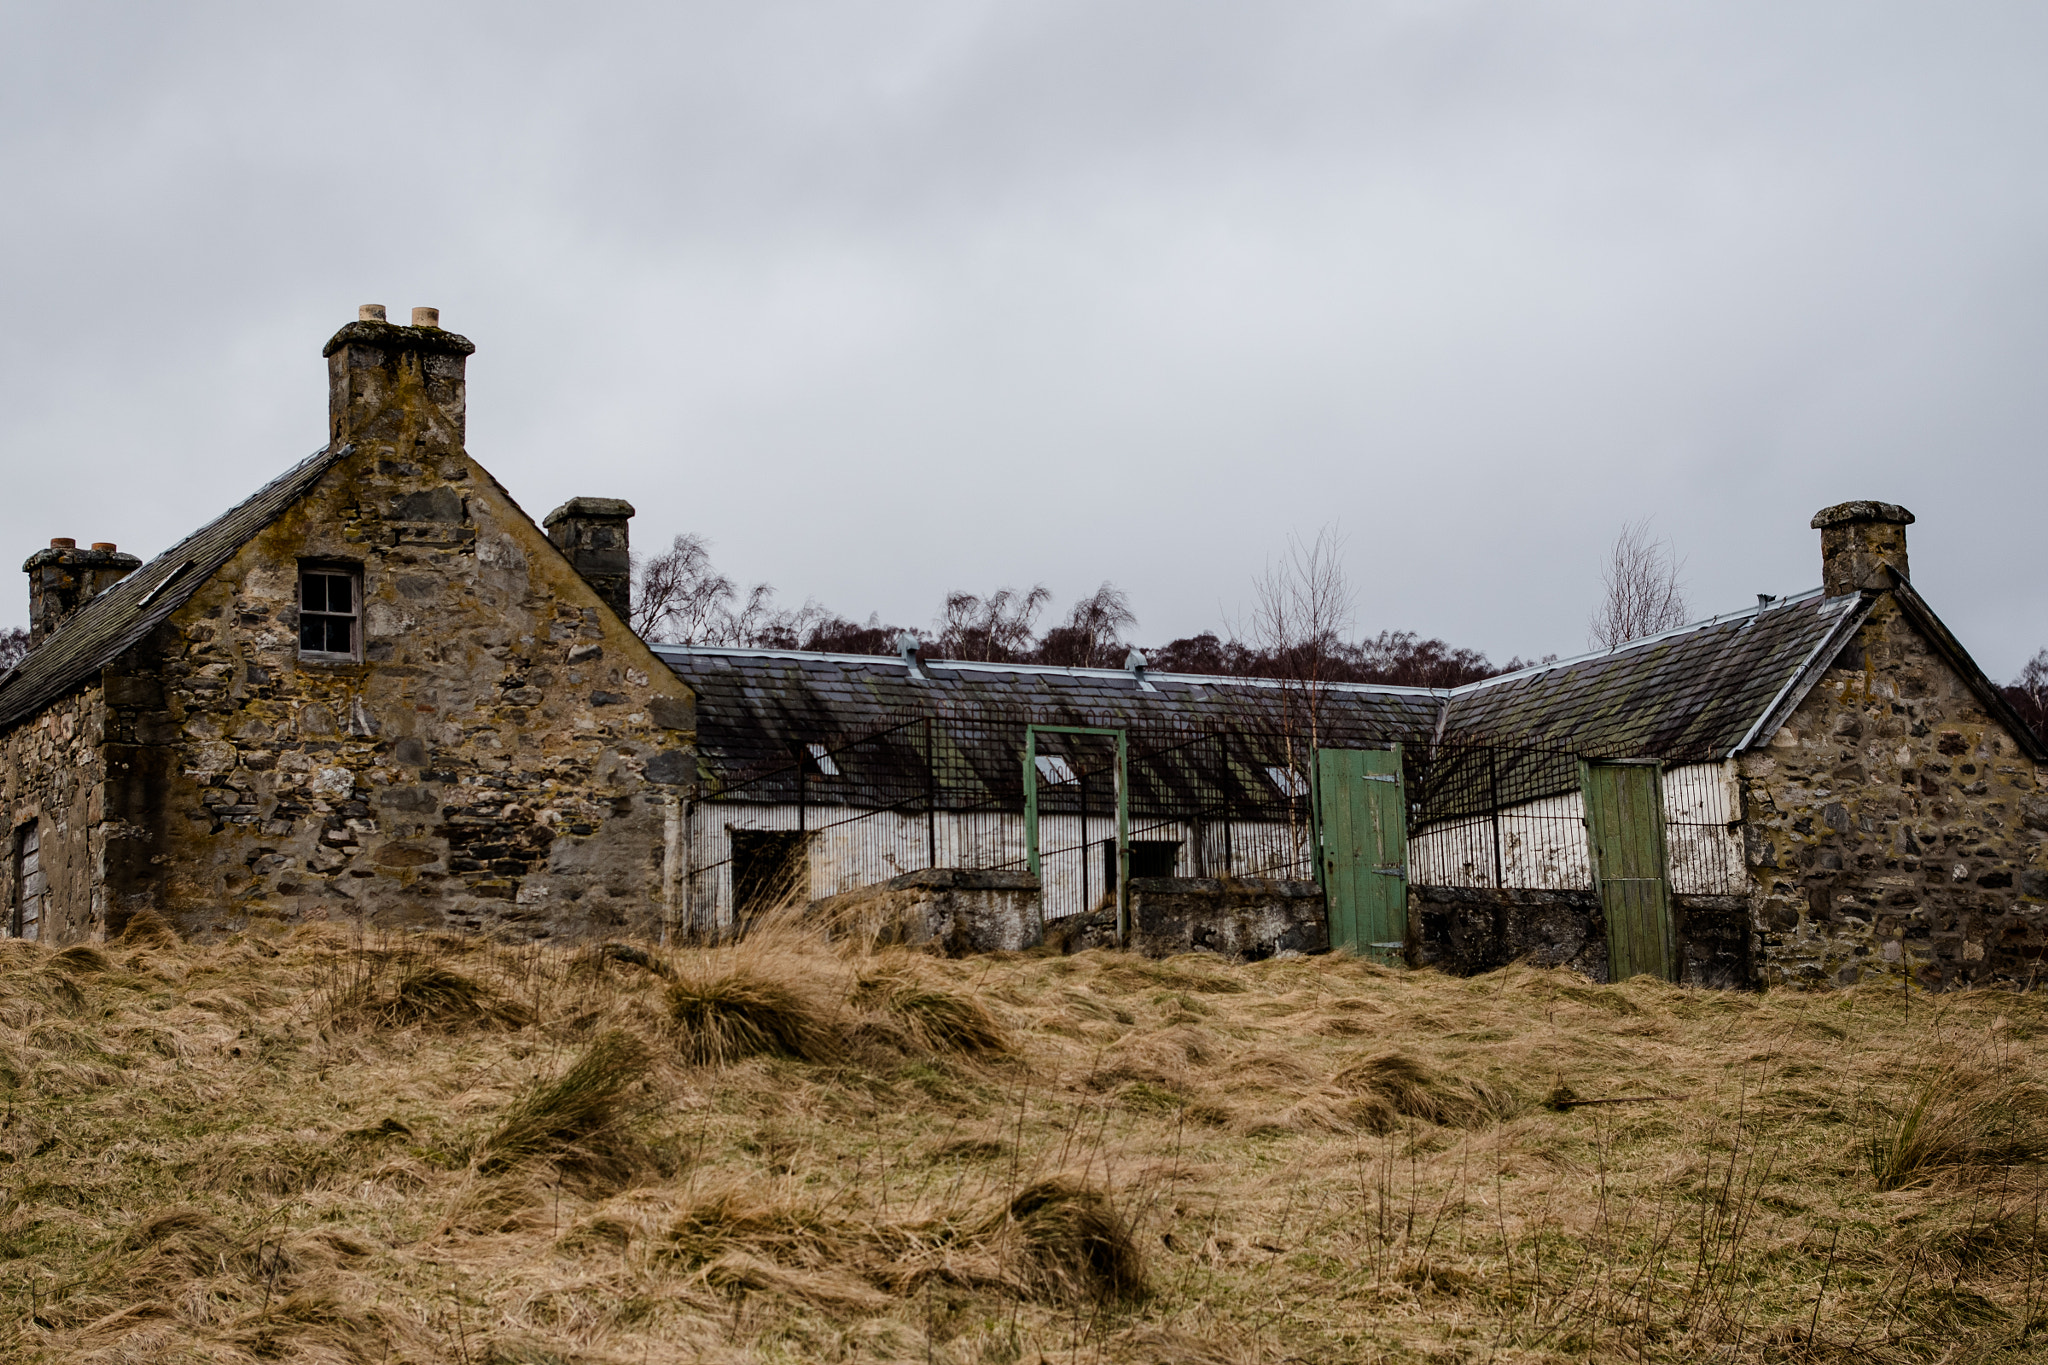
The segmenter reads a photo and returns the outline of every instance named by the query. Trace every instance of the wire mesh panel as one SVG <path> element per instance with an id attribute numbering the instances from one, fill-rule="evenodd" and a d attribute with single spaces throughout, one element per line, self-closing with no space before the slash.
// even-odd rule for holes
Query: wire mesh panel
<path id="1" fill-rule="evenodd" d="M 1591 888 L 1592 883 L 1576 755 L 1566 752 L 1491 745 L 1436 745 L 1408 757 L 1411 808 L 1410 875 L 1415 884 L 1469 887 L 1512 887 L 1558 890 Z"/>
<path id="2" fill-rule="evenodd" d="M 1742 859 L 1739 800 L 1732 764 L 1720 762 L 1667 767 L 1662 775 L 1671 890 L 1683 894 L 1737 894 L 1747 881 Z"/>
<path id="3" fill-rule="evenodd" d="M 790 736 L 787 757 L 714 783 L 691 802 L 685 887 L 692 925 L 727 928 L 769 893 L 825 898 L 929 867 L 1022 871 L 1027 865 L 1023 767 L 1025 727 L 1062 721 L 1021 710 L 935 706 L 926 714 L 898 716 L 864 735 Z M 1324 728 L 1311 740 L 1249 723 L 1234 727 L 1125 726 L 1132 876 L 1313 878 L 1317 873 L 1308 759 L 1314 747 L 1384 748 L 1399 737 Z M 1404 744 L 1404 788 L 1409 810 L 1411 884 L 1576 890 L 1593 887 L 1576 753 L 1524 746 L 1436 743 L 1410 736 Z M 1115 892 L 1115 738 L 1102 735 L 1040 733 L 1036 764 L 1043 913 L 1052 920 L 1102 906 Z M 1733 783 L 1724 763 L 1669 762 L 1665 778 L 1672 889 L 1693 895 L 1739 891 L 1743 879 Z"/>

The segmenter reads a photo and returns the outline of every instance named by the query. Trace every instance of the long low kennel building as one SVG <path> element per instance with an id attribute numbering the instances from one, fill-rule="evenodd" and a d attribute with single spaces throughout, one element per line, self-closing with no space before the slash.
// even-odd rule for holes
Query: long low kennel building
<path id="1" fill-rule="evenodd" d="M 1820 512 L 1822 587 L 1615 648 L 1446 691 L 1154 674 L 1136 654 L 1125 669 L 1068 669 L 893 657 L 682 647 L 644 642 L 629 627 L 628 505 L 583 497 L 536 524 L 464 447 L 464 372 L 472 346 L 423 309 L 404 327 L 369 308 L 328 342 L 329 439 L 253 496 L 150 561 L 61 539 L 30 556 L 31 652 L 0 680 L 0 902 L 10 934 L 68 942 L 111 936 L 146 909 L 197 935 L 333 919 L 540 937 L 727 934 L 768 904 L 897 895 L 958 908 L 978 896 L 1018 907 L 1015 932 L 1085 943 L 1113 907 L 1128 914 L 1134 941 L 1252 955 L 1323 943 L 1464 972 L 1526 955 L 1604 975 L 1640 970 L 1703 984 L 1840 983 L 1907 972 L 1921 985 L 2034 981 L 2048 940 L 2048 754 L 1911 584 L 1902 507 L 1853 501 Z"/>

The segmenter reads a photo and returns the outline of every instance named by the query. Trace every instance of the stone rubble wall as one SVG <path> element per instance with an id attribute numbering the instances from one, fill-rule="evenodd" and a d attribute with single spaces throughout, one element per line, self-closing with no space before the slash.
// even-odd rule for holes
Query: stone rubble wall
<path id="1" fill-rule="evenodd" d="M 489 475 L 457 451 L 429 460 L 352 456 L 218 571 L 127 664 L 107 737 L 132 751 L 130 803 L 163 813 L 127 857 L 116 888 L 125 914 L 147 904 L 188 929 L 238 930 L 252 922 L 344 919 L 538 936 L 657 931 L 674 886 L 680 784 L 694 778 L 691 694 L 597 598 Z M 362 566 L 364 660 L 323 664 L 297 658 L 297 576 L 302 558 Z"/>
<path id="2" fill-rule="evenodd" d="M 1410 885 L 1411 965 L 1472 976 L 1524 960 L 1534 965 L 1568 967 L 1597 982 L 1607 982 L 1609 971 L 1606 925 L 1597 892 L 1589 890 L 1558 891 Z M 1678 978 L 1681 984 L 1724 989 L 1751 986 L 1749 903 L 1745 896 L 1672 894 L 1673 929 L 1678 946 Z"/>
<path id="3" fill-rule="evenodd" d="M 1259 961 L 1284 953 L 1316 953 L 1329 949 L 1324 895 L 1315 882 L 1271 879 L 1133 878 L 1130 883 L 1131 949 L 1147 957 L 1166 957 L 1189 952 L 1210 952 L 1233 961 Z M 1115 905 L 1107 904 L 1083 914 L 1066 917 L 1047 925 L 1047 940 L 1065 953 L 1115 946 Z"/>
<path id="4" fill-rule="evenodd" d="M 40 865 L 47 882 L 39 937 L 58 943 L 89 939 L 103 933 L 105 913 L 100 876 L 108 835 L 102 742 L 105 714 L 102 689 L 95 685 L 65 698 L 0 737 L 0 811 L 5 811 L 5 827 L 0 829 L 0 925 L 11 924 L 20 891 L 16 885 L 18 840 L 24 825 L 36 820 L 40 837 Z"/>
<path id="5" fill-rule="evenodd" d="M 854 936 L 878 946 L 905 945 L 956 957 L 999 951 L 1018 951 L 1039 946 L 1044 940 L 1040 881 L 1028 873 L 935 868 L 905 874 L 889 881 L 817 901 L 808 906 L 807 916 L 836 937 Z"/>
<path id="6" fill-rule="evenodd" d="M 1984 710 L 1963 679 L 1917 631 L 1892 596 L 1878 597 L 1870 618 L 1766 747 L 1740 757 L 1758 972 L 1765 983 L 1844 984 L 1911 974 L 1914 983 L 1934 989 L 1996 981 L 2023 985 L 2041 978 L 2048 949 L 2048 776 Z"/>

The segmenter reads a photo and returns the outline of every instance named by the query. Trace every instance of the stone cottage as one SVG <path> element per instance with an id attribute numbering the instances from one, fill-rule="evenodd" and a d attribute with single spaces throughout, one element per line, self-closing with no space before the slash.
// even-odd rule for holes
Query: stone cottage
<path id="1" fill-rule="evenodd" d="M 1840 983 L 1907 972 L 1921 985 L 2033 980 L 2048 952 L 2048 753 L 1910 583 L 1904 534 L 1912 514 L 1892 504 L 1853 501 L 1820 512 L 1822 586 L 1607 650 L 1447 690 L 1325 684 L 1316 703 L 1320 742 L 1334 748 L 1402 748 L 1408 798 L 1406 959 L 1469 972 L 1527 955 L 1607 976 L 1609 938 L 1588 845 L 1579 759 L 1651 760 L 1661 767 L 1674 978 L 1699 984 Z M 1025 724 L 1108 729 L 1151 740 L 1163 757 L 1130 769 L 1132 886 L 1179 905 L 1193 886 L 1271 880 L 1269 900 L 1293 898 L 1317 867 L 1297 692 L 1269 680 L 1116 670 L 660 645 L 655 650 L 698 696 L 700 784 L 685 819 L 683 919 L 713 931 L 744 918 L 750 894 L 781 893 L 769 868 L 799 852 L 789 876 L 817 901 L 946 868 L 1018 873 L 1030 863 L 1020 772 Z M 1110 783 L 1099 773 L 1094 795 L 1040 754 L 1041 842 L 1068 855 L 1037 860 L 1046 918 L 1091 911 L 1116 885 Z M 1443 793 L 1477 766 L 1490 765 L 1504 795 L 1479 813 Z"/>
<path id="2" fill-rule="evenodd" d="M 8 839 L 0 886 L 11 934 L 66 942 L 118 934 L 131 916 L 148 909 L 189 930 L 343 918 L 519 933 L 657 931 L 674 889 L 671 850 L 693 743 L 692 694 L 623 620 L 625 504 L 581 499 L 555 512 L 545 533 L 464 446 L 465 363 L 475 348 L 422 308 L 402 327 L 371 306 L 326 344 L 330 393 L 328 444 L 146 565 L 103 544 L 84 551 L 61 539 L 29 559 L 32 651 L 0 681 L 0 809 Z"/>
<path id="3" fill-rule="evenodd" d="M 575 498 L 537 526 L 463 446 L 464 369 L 473 347 L 424 309 L 400 327 L 371 307 L 328 342 L 329 443 L 146 565 L 108 545 L 57 540 L 28 559 L 33 649 L 0 683 L 0 905 L 8 933 L 63 941 L 109 936 L 144 909 L 193 931 L 333 918 L 533 936 L 731 932 L 755 903 L 791 894 L 819 902 L 886 885 L 961 909 L 981 889 L 1032 902 L 1031 919 L 1088 916 L 1114 895 L 1161 907 L 1186 945 L 1252 956 L 1314 941 L 1334 923 L 1318 753 L 1373 752 L 1361 789 L 1395 793 L 1399 832 L 1368 873 L 1398 889 L 1371 950 L 1465 972 L 1526 955 L 1588 971 L 1647 969 L 1696 984 L 1835 983 L 1907 973 L 1924 985 L 2033 981 L 2048 951 L 2048 754 L 1911 584 L 1902 507 L 1853 501 L 1820 512 L 1822 585 L 1623 646 L 1447 690 L 1157 674 L 1135 653 L 1126 669 L 1055 668 L 886 656 L 648 645 L 630 627 L 629 505 Z M 1589 765 L 1649 765 L 1659 774 L 1651 873 L 1604 876 L 1585 794 Z M 1659 884 L 1669 944 L 1651 965 L 1616 956 L 1608 883 L 1646 879 Z M 1204 922 L 1249 897 L 1302 924 L 1254 941 Z"/>

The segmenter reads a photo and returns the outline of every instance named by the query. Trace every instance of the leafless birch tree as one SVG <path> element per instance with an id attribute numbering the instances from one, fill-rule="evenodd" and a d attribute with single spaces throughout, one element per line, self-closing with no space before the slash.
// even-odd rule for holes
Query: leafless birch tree
<path id="1" fill-rule="evenodd" d="M 1107 580 L 1096 591 L 1074 603 L 1064 623 L 1048 629 L 1037 650 L 1038 661 L 1049 664 L 1076 667 L 1118 667 L 1124 662 L 1126 633 L 1138 622 L 1125 592 Z"/>
<path id="2" fill-rule="evenodd" d="M 1285 769 L 1300 785 L 1286 796 L 1307 795 L 1313 756 L 1321 742 L 1323 708 L 1345 640 L 1354 620 L 1356 601 L 1342 562 L 1346 538 L 1334 524 L 1325 524 L 1309 542 L 1290 534 L 1285 553 L 1255 577 L 1253 610 L 1241 631 L 1261 650 L 1282 663 L 1279 679 Z M 1298 864 L 1304 854 L 1308 832 L 1290 800 L 1290 831 Z"/>
<path id="3" fill-rule="evenodd" d="M 1043 585 L 1036 585 L 1026 593 L 1004 587 L 984 598 L 963 591 L 949 592 L 936 627 L 935 656 L 962 660 L 1009 661 L 1032 652 L 1035 621 L 1052 595 Z"/>
<path id="4" fill-rule="evenodd" d="M 1596 648 L 1609 648 L 1685 624 L 1688 615 L 1680 575 L 1683 566 L 1669 542 L 1651 537 L 1649 517 L 1625 524 L 1612 547 L 1601 577 L 1606 590 L 1602 603 L 1590 619 L 1591 640 Z"/>

